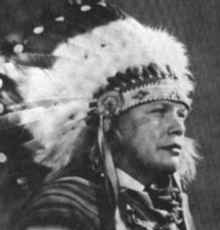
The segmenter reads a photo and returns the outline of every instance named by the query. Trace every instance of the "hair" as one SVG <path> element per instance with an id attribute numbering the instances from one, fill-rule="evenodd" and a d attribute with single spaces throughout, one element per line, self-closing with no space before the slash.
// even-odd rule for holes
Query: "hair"
<path id="1" fill-rule="evenodd" d="M 188 137 L 185 137 L 184 140 L 183 147 L 178 170 L 178 175 L 179 173 L 182 182 L 184 186 L 193 181 L 196 177 L 197 170 L 196 169 L 197 164 L 202 160 L 202 158 L 198 153 L 198 147 L 199 147 L 196 141 Z"/>

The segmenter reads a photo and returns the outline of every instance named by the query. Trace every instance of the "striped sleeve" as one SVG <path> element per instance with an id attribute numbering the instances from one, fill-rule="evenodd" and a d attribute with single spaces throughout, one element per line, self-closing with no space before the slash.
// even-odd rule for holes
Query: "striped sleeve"
<path id="1" fill-rule="evenodd" d="M 98 228 L 100 220 L 99 221 L 97 203 L 97 191 L 98 187 L 88 181 L 81 178 L 73 177 L 71 178 L 65 178 L 49 184 L 44 187 L 40 192 L 36 194 L 29 200 L 24 208 L 23 213 L 19 219 L 16 230 L 39 230 L 46 229 L 73 230 L 94 230 Z"/>

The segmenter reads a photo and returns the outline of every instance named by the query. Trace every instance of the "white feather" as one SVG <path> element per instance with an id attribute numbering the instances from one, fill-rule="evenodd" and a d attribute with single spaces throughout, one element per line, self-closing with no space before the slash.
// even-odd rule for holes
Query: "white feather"
<path id="1" fill-rule="evenodd" d="M 65 42 L 59 44 L 51 55 L 58 58 L 50 69 L 41 68 L 21 65 L 12 60 L 7 61 L 1 56 L 1 65 L 0 72 L 12 79 L 18 84 L 18 91 L 24 99 L 24 103 L 30 103 L 36 101 L 65 98 L 73 98 L 72 102 L 39 108 L 38 111 L 30 110 L 29 113 L 20 113 L 20 121 L 25 122 L 34 118 L 38 121 L 27 127 L 34 136 L 34 141 L 38 142 L 42 147 L 36 151 L 35 160 L 44 164 L 52 167 L 56 170 L 68 163 L 71 157 L 75 154 L 79 141 L 79 134 L 85 129 L 85 121 L 82 120 L 87 116 L 89 109 L 88 105 L 92 98 L 94 93 L 102 86 L 106 84 L 108 77 L 113 76 L 118 72 L 125 72 L 128 67 L 136 67 L 140 69 L 142 66 L 146 66 L 152 62 L 157 63 L 163 70 L 168 64 L 175 73 L 179 79 L 181 87 L 186 91 L 190 91 L 193 87 L 184 76 L 189 73 L 188 64 L 185 47 L 173 37 L 164 31 L 158 30 L 143 26 L 133 19 L 128 17 L 124 20 L 118 20 L 103 26 L 98 27 L 86 33 L 70 38 Z M 74 116 L 74 120 L 69 118 Z"/>

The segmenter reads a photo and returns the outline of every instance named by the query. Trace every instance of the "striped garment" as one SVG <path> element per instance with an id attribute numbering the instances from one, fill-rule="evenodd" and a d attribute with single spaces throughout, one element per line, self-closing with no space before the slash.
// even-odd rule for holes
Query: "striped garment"
<path id="1" fill-rule="evenodd" d="M 47 185 L 42 189 L 34 194 L 23 208 L 24 212 L 19 218 L 17 225 L 15 229 L 23 230 L 29 227 L 35 227 L 39 229 L 46 227 L 51 227 L 51 229 L 65 229 L 84 230 L 82 229 L 90 230 L 101 229 L 100 216 L 100 206 L 106 206 L 107 199 L 104 192 L 101 188 L 101 186 L 79 177 L 67 177 L 55 181 Z M 102 218 L 104 219 L 110 215 L 109 209 L 105 209 L 105 214 Z M 101 214 L 104 214 L 102 211 Z"/>
<path id="2" fill-rule="evenodd" d="M 64 177 L 49 183 L 33 194 L 22 209 L 22 214 L 17 217 L 15 230 L 69 230 L 114 230 L 114 210 L 108 202 L 107 195 L 105 191 L 103 182 L 95 183 L 81 177 L 75 176 L 71 176 L 69 177 Z M 183 221 L 180 225 L 172 224 L 165 225 L 161 224 L 165 219 L 160 215 L 161 211 L 153 206 L 152 207 L 153 201 L 150 197 L 148 192 L 143 192 L 147 198 L 143 200 L 144 196 L 140 197 L 140 193 L 136 194 L 131 190 L 127 190 L 128 192 L 121 197 L 123 201 L 126 201 L 124 207 L 128 206 L 135 208 L 133 214 L 128 210 L 125 211 L 126 219 L 126 225 L 128 230 L 190 230 L 194 229 L 190 213 L 188 209 L 188 203 L 184 197 L 182 205 L 184 210 L 183 211 L 184 216 Z M 142 221 L 139 217 L 143 216 Z M 133 216 L 134 212 L 137 215 Z"/>

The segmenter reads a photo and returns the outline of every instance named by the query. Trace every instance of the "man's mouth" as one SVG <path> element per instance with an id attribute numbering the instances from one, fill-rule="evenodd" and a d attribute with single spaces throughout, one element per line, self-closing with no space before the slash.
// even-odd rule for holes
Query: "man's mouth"
<path id="1" fill-rule="evenodd" d="M 180 155 L 181 150 L 181 148 L 182 150 L 181 145 L 177 144 L 172 144 L 170 145 L 169 145 L 161 147 L 161 149 L 163 149 L 167 151 L 172 152 L 172 154 L 176 155 Z"/>

